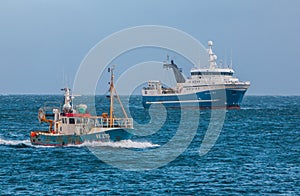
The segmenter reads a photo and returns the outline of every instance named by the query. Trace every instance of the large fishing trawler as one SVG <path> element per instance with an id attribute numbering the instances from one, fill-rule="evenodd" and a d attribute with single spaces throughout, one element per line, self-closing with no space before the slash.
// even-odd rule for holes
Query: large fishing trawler
<path id="1" fill-rule="evenodd" d="M 217 56 L 213 53 L 212 49 L 213 41 L 208 42 L 209 68 L 193 68 L 191 71 L 191 76 L 186 79 L 182 74 L 181 71 L 175 63 L 171 59 L 171 63 L 164 63 L 163 66 L 167 69 L 172 69 L 177 83 L 176 87 L 172 88 L 163 86 L 161 82 L 153 80 L 148 82 L 148 86 L 142 89 L 143 105 L 145 108 L 149 108 L 153 104 L 162 104 L 167 107 L 188 107 L 211 108 L 234 108 L 239 109 L 245 93 L 250 86 L 250 82 L 245 82 L 239 81 L 239 79 L 233 76 L 234 70 L 230 67 L 222 67 L 217 65 Z"/>
<path id="2" fill-rule="evenodd" d="M 110 89 L 110 109 L 109 113 L 104 113 L 100 116 L 93 116 L 87 112 L 87 105 L 83 104 L 74 107 L 72 103 L 74 97 L 70 95 L 70 88 L 61 89 L 65 92 L 64 97 L 64 104 L 61 111 L 58 107 L 51 108 L 53 113 L 48 114 L 49 108 L 45 107 L 40 108 L 38 114 L 38 118 L 40 122 L 49 123 L 49 129 L 45 131 L 31 131 L 30 136 L 30 140 L 33 145 L 58 146 L 61 146 L 73 144 L 81 144 L 86 141 L 90 142 L 99 141 L 103 142 L 125 140 L 129 139 L 132 135 L 128 130 L 133 129 L 133 118 L 128 118 L 126 113 L 114 86 L 113 78 L 114 80 L 113 68 L 110 69 L 111 74 Z M 116 97 L 120 104 L 125 118 L 116 118 L 114 115 L 114 97 Z"/>

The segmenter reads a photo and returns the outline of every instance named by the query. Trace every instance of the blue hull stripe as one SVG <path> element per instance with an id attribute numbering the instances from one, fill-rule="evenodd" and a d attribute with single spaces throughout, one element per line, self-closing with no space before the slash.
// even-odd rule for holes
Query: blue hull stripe
<path id="1" fill-rule="evenodd" d="M 151 104 L 162 104 L 167 107 L 192 107 L 207 108 L 216 107 L 239 108 L 242 102 L 246 90 L 226 89 L 225 93 L 223 89 L 222 90 L 218 90 L 198 92 L 194 94 L 175 95 L 171 95 L 163 96 L 165 95 L 157 96 L 144 96 L 142 101 L 145 108 L 149 108 Z"/>

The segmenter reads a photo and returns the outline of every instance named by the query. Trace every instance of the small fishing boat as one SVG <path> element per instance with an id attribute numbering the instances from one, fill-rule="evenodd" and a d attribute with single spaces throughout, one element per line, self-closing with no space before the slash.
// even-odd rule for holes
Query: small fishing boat
<path id="1" fill-rule="evenodd" d="M 74 97 L 70 95 L 70 89 L 68 88 L 60 89 L 64 91 L 64 103 L 61 109 L 58 107 L 43 107 L 38 110 L 38 118 L 41 123 L 44 122 L 49 124 L 49 129 L 45 131 L 31 131 L 30 136 L 30 140 L 33 145 L 56 146 L 74 145 L 81 144 L 84 142 L 99 142 L 117 141 L 130 139 L 132 135 L 129 131 L 133 128 L 133 119 L 128 117 L 114 86 L 114 67 L 108 70 L 111 72 L 110 90 L 110 109 L 109 113 L 104 113 L 100 116 L 94 116 L 87 112 L 87 105 L 83 104 L 80 104 L 74 107 L 72 102 Z M 114 97 L 119 101 L 123 113 L 125 117 L 123 118 L 116 118 L 114 114 Z"/>

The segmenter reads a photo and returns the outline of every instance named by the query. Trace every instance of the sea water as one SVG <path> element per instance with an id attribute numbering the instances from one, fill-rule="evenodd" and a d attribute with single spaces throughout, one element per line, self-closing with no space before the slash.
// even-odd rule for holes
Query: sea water
<path id="1" fill-rule="evenodd" d="M 211 149 L 204 156 L 199 156 L 199 150 L 209 126 L 212 112 L 208 110 L 200 111 L 199 119 L 192 119 L 182 122 L 182 115 L 188 115 L 196 111 L 191 110 L 165 109 L 160 107 L 144 110 L 141 105 L 141 97 L 132 97 L 129 102 L 128 112 L 134 119 L 136 131 L 140 131 L 144 134 L 134 136 L 131 140 L 116 142 L 99 143 L 87 142 L 81 145 L 72 145 L 64 147 L 47 147 L 31 145 L 29 138 L 30 130 L 47 129 L 47 124 L 39 124 L 36 111 L 46 103 L 64 100 L 62 96 L 38 95 L 6 95 L 0 97 L 0 195 L 7 195 L 16 194 L 25 195 L 32 194 L 36 195 L 81 194 L 107 194 L 111 195 L 120 194 L 175 195 L 234 195 L 247 194 L 260 195 L 265 194 L 300 195 L 300 97 L 294 96 L 245 96 L 241 110 L 228 110 L 225 114 L 225 120 L 220 133 Z M 139 164 L 126 162 L 127 158 L 122 157 L 118 159 L 111 154 L 114 164 L 118 161 L 124 164 L 135 165 L 140 168 L 123 169 L 109 163 L 100 157 L 95 155 L 95 151 L 103 151 L 108 150 L 112 153 L 119 150 L 128 150 L 130 157 L 138 154 L 161 149 L 174 138 L 179 129 L 183 129 L 187 135 L 191 134 L 193 125 L 197 127 L 194 137 L 185 150 L 172 160 L 157 167 L 145 169 L 143 164 L 156 165 L 147 159 L 134 160 Z M 99 96 L 96 100 L 96 107 L 99 114 L 107 109 L 107 100 Z M 179 149 L 180 141 L 168 152 L 163 151 L 156 156 L 167 157 Z M 186 136 L 181 135 L 183 142 Z M 106 159 L 111 158 L 106 154 Z"/>

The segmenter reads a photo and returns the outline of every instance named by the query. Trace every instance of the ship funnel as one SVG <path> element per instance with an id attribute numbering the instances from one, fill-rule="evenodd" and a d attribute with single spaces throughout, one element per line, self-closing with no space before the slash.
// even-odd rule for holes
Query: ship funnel
<path id="1" fill-rule="evenodd" d="M 167 69 L 170 68 L 172 69 L 177 83 L 185 83 L 185 79 L 181 72 L 180 71 L 178 67 L 174 62 L 172 59 L 170 65 L 169 63 L 165 63 L 163 64 L 163 68 Z"/>

